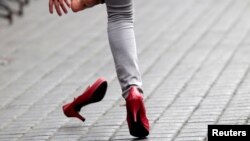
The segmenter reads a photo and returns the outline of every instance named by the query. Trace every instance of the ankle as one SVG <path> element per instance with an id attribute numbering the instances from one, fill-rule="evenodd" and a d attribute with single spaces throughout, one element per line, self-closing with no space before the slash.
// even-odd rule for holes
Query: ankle
<path id="1" fill-rule="evenodd" d="M 143 92 L 141 88 L 136 85 L 130 85 L 127 90 L 123 92 L 123 95 L 126 101 L 127 100 L 129 99 L 127 98 L 131 99 L 135 99 L 142 98 L 143 100 Z"/>

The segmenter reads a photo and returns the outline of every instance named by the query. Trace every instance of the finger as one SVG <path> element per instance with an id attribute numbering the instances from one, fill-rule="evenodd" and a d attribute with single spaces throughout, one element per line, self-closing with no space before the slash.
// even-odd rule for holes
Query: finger
<path id="1" fill-rule="evenodd" d="M 67 10 L 64 4 L 64 1 L 62 0 L 58 1 L 60 2 L 60 5 L 65 14 L 67 14 Z"/>
<path id="2" fill-rule="evenodd" d="M 66 4 L 70 9 L 71 7 L 71 5 L 69 1 L 68 0 L 64 0 Z"/>
<path id="3" fill-rule="evenodd" d="M 59 16 L 63 15 L 62 14 L 60 7 L 60 5 L 58 1 L 59 0 L 55 0 L 55 5 L 54 3 L 55 7 L 55 8 Z"/>
<path id="4" fill-rule="evenodd" d="M 49 10 L 52 15 L 53 13 L 53 4 L 54 4 L 53 0 L 49 0 Z"/>

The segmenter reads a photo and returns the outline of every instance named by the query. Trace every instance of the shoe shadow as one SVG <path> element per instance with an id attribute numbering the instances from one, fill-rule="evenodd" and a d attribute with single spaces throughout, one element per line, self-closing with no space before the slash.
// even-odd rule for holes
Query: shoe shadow
<path id="1" fill-rule="evenodd" d="M 136 138 L 131 141 L 149 141 L 147 137 L 142 137 L 144 138 Z"/>
<path id="2" fill-rule="evenodd" d="M 149 139 L 145 137 L 146 138 L 131 138 L 133 139 L 129 138 L 116 139 L 114 140 L 121 141 L 149 141 Z"/>

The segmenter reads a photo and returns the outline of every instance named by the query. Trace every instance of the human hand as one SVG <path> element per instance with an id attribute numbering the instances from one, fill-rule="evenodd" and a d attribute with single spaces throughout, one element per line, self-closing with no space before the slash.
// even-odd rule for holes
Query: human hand
<path id="1" fill-rule="evenodd" d="M 67 13 L 68 12 L 66 7 L 65 4 L 65 2 L 69 9 L 70 7 L 71 9 L 71 5 L 68 0 L 49 0 L 49 10 L 51 14 L 53 14 L 54 8 L 55 7 L 57 13 L 60 17 L 62 14 L 61 8 L 66 15 Z"/>
<path id="2" fill-rule="evenodd" d="M 89 8 L 101 3 L 101 0 L 71 0 L 71 7 L 73 12 L 76 12 L 81 11 L 85 9 Z"/>

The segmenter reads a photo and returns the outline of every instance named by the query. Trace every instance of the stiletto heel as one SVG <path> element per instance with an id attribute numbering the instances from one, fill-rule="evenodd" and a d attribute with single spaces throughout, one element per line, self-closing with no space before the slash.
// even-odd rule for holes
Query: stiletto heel
<path id="1" fill-rule="evenodd" d="M 137 111 L 134 111 L 133 114 L 133 121 L 136 122 L 137 122 L 137 118 L 136 114 L 137 116 Z"/>
<path id="2" fill-rule="evenodd" d="M 71 103 L 64 105 L 63 108 L 64 114 L 68 117 L 75 117 L 79 119 L 84 122 L 85 120 L 85 118 L 79 114 L 76 110 L 73 109 L 75 108 L 70 107 L 70 105 Z"/>
<path id="3" fill-rule="evenodd" d="M 65 115 L 65 116 L 70 117 L 74 117 L 79 119 L 84 122 L 85 120 L 85 118 L 79 114 L 80 111 L 82 107 L 91 103 L 93 103 L 101 101 L 105 95 L 107 88 L 107 81 L 103 78 L 99 78 L 92 86 L 88 86 L 86 90 L 83 93 L 83 94 L 73 100 L 73 102 L 63 105 L 63 107 L 62 108 Z"/>
<path id="4" fill-rule="evenodd" d="M 139 101 L 137 99 L 134 99 L 130 100 L 130 103 L 133 103 L 133 105 L 128 105 L 128 111 L 132 111 L 131 112 L 132 115 L 131 115 L 133 118 L 133 122 L 137 122 L 137 115 L 139 111 L 140 105 L 139 106 Z"/>
<path id="5" fill-rule="evenodd" d="M 130 91 L 129 89 L 129 94 L 126 100 L 127 116 L 127 120 L 129 128 L 130 133 L 132 136 L 139 137 L 146 137 L 149 133 L 149 122 L 146 115 L 146 112 L 144 104 L 142 95 L 138 90 L 136 86 L 131 86 Z"/>

